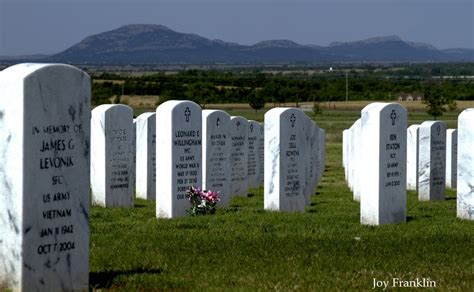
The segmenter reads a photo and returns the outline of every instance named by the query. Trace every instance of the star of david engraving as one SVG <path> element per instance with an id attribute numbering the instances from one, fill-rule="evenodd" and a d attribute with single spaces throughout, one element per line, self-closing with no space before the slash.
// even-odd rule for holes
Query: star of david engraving
<path id="1" fill-rule="evenodd" d="M 398 116 L 397 115 L 395 111 L 396 110 L 392 110 L 391 115 L 390 113 L 390 118 L 392 121 L 392 126 L 395 125 L 395 122 Z"/>
<path id="2" fill-rule="evenodd" d="M 296 118 L 294 114 L 291 114 L 290 119 L 292 129 L 295 125 L 296 119 Z"/>
<path id="3" fill-rule="evenodd" d="M 186 107 L 185 112 L 184 110 L 185 119 L 186 117 L 186 122 L 189 122 L 189 117 L 190 119 L 191 112 L 189 108 L 190 107 Z"/>

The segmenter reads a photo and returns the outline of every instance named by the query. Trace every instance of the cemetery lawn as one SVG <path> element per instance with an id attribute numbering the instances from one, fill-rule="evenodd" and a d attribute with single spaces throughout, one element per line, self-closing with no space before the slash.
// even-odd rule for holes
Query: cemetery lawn
<path id="1" fill-rule="evenodd" d="M 216 215 L 173 219 L 155 219 L 155 203 L 136 199 L 134 209 L 105 209 L 92 206 L 91 213 L 90 287 L 94 289 L 135 290 L 163 289 L 218 290 L 228 289 L 247 290 L 320 290 L 372 289 L 374 279 L 392 282 L 393 277 L 408 281 L 424 278 L 435 281 L 437 288 L 470 291 L 474 290 L 474 222 L 457 220 L 455 191 L 447 190 L 445 202 L 418 202 L 416 192 L 407 192 L 407 223 L 403 224 L 377 227 L 362 226 L 359 222 L 359 203 L 352 201 L 352 194 L 345 183 L 341 159 L 341 132 L 357 119 L 358 112 L 328 112 L 316 118 L 318 125 L 326 130 L 328 138 L 326 172 L 305 213 L 279 213 L 263 211 L 263 189 L 251 189 L 247 197 L 235 197 L 229 208 L 219 209 Z M 409 117 L 411 122 L 430 118 L 420 113 Z M 451 119 L 457 115 L 447 115 L 440 118 L 448 121 L 449 128 L 456 125 Z M 264 120 L 261 112 L 255 119 Z M 246 116 L 241 110 L 238 114 Z"/>

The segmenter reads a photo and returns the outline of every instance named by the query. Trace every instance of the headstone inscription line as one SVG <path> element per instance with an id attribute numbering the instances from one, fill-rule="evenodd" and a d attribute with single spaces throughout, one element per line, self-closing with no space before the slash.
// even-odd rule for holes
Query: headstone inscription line
<path id="1" fill-rule="evenodd" d="M 474 141 L 474 108 L 470 108 L 463 111 L 458 117 L 458 153 L 457 160 L 458 164 L 457 171 L 457 217 L 461 219 L 474 220 Z"/>
<path id="2" fill-rule="evenodd" d="M 359 177 L 362 181 L 360 210 L 362 224 L 369 225 L 376 225 L 406 222 L 406 142 L 407 110 L 402 106 L 395 103 L 373 103 L 364 108 L 361 115 L 362 135 L 361 139 L 363 151 L 361 153 L 364 164 L 364 175 Z"/>
<path id="3" fill-rule="evenodd" d="M 156 136 L 156 163 L 157 167 L 156 182 L 156 216 L 159 218 L 173 218 L 185 215 L 187 210 L 190 206 L 189 200 L 186 197 L 186 193 L 192 186 L 201 188 L 202 184 L 202 115 L 200 106 L 193 102 L 189 101 L 182 101 L 170 100 L 157 107 L 156 114 Z"/>
<path id="4" fill-rule="evenodd" d="M 305 175 L 305 161 L 306 141 L 304 125 L 306 116 L 301 110 L 292 108 L 275 108 L 268 111 L 265 115 L 265 162 L 264 185 L 264 207 L 266 210 L 285 211 L 304 211 L 305 205 L 304 189 Z"/>
<path id="5" fill-rule="evenodd" d="M 149 200 L 155 200 L 156 196 L 156 119 L 156 112 L 147 112 L 149 113 L 144 113 L 138 116 L 136 120 L 136 197 Z"/>
<path id="6" fill-rule="evenodd" d="M 5 69 L 0 75 L 0 202 L 0 259 L 0 282 L 15 291 L 34 291 L 87 290 L 89 277 L 89 213 L 90 199 L 89 195 L 90 157 L 90 78 L 86 73 L 72 66 L 57 64 L 20 64 Z"/>
<path id="7" fill-rule="evenodd" d="M 202 188 L 207 190 L 220 191 L 220 200 L 219 205 L 226 206 L 230 204 L 230 129 L 230 117 L 226 112 L 219 110 L 202 110 L 202 130 L 203 134 L 202 147 Z"/>
<path id="8" fill-rule="evenodd" d="M 92 200 L 94 204 L 104 207 L 133 207 L 135 174 L 135 130 L 133 127 L 133 110 L 129 106 L 118 104 L 105 104 L 97 107 L 92 110 L 91 127 L 91 182 Z"/>

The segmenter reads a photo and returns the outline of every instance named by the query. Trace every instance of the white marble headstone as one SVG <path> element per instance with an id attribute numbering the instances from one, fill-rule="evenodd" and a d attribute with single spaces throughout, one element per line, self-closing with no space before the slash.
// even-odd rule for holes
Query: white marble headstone
<path id="1" fill-rule="evenodd" d="M 248 188 L 248 177 L 247 173 L 248 169 L 248 141 L 247 137 L 248 133 L 248 120 L 242 117 L 236 116 L 232 116 L 231 119 L 230 135 L 231 139 L 231 154 L 230 158 L 231 170 L 230 174 L 231 178 L 230 186 L 231 190 L 231 197 L 236 196 L 246 196 Z"/>
<path id="2" fill-rule="evenodd" d="M 133 206 L 135 171 L 134 159 L 135 155 L 135 141 L 133 123 L 133 110 L 129 106 L 118 104 L 107 104 L 98 106 L 92 110 L 91 127 L 91 182 L 92 200 L 94 204 L 104 207 L 129 207 Z"/>
<path id="3" fill-rule="evenodd" d="M 474 108 L 470 108 L 463 111 L 458 118 L 458 152 L 457 161 L 458 165 L 457 172 L 457 217 L 463 219 L 470 220 L 474 220 L 474 142 Z"/>
<path id="4" fill-rule="evenodd" d="M 305 177 L 305 151 L 307 150 L 305 128 L 304 128 L 306 116 L 301 110 L 292 108 L 275 108 L 268 111 L 265 115 L 265 153 L 264 194 L 264 207 L 266 210 L 287 211 L 304 211 L 305 205 L 304 189 Z"/>
<path id="5" fill-rule="evenodd" d="M 193 186 L 201 189 L 202 181 L 202 169 L 201 165 L 202 159 L 202 115 L 200 106 L 193 102 L 189 101 L 181 101 L 171 100 L 165 102 L 158 107 L 156 111 L 156 151 L 156 163 L 157 167 L 156 176 L 156 216 L 159 218 L 173 218 L 185 215 L 187 210 L 191 206 L 186 196 L 186 192 Z"/>
<path id="6" fill-rule="evenodd" d="M 360 167 L 361 163 L 361 158 L 362 154 L 361 147 L 363 142 L 361 140 L 361 119 L 358 119 L 354 124 L 352 128 L 352 147 L 353 147 L 351 160 L 351 177 L 353 189 L 353 199 L 356 201 L 360 201 L 361 191 L 362 185 L 362 180 L 359 176 L 365 175 Z"/>
<path id="7" fill-rule="evenodd" d="M 360 210 L 362 224 L 371 225 L 376 225 L 406 222 L 406 160 L 407 150 L 406 146 L 407 110 L 402 106 L 395 103 L 371 103 L 363 109 L 361 115 L 362 134 L 361 141 L 362 147 L 363 175 L 358 176 L 362 183 Z"/>
<path id="8" fill-rule="evenodd" d="M 230 117 L 226 112 L 219 110 L 202 110 L 202 130 L 203 134 L 202 147 L 202 188 L 207 190 L 220 191 L 220 200 L 219 205 L 226 206 L 230 205 L 230 171 L 231 167 L 230 162 Z"/>
<path id="9" fill-rule="evenodd" d="M 419 129 L 420 124 L 415 124 L 408 127 L 407 132 L 407 190 L 413 190 L 417 191 L 418 175 L 418 151 Z"/>
<path id="10" fill-rule="evenodd" d="M 447 129 L 446 140 L 446 187 L 449 188 L 456 189 L 457 185 L 456 183 L 457 179 L 457 129 Z"/>
<path id="11" fill-rule="evenodd" d="M 309 205 L 311 200 L 310 199 L 312 194 L 314 190 L 312 187 L 313 186 L 312 181 L 312 170 L 313 162 L 311 158 L 311 144 L 313 124 L 312 120 L 306 115 L 304 117 L 304 126 L 303 124 L 305 135 L 305 142 L 306 148 L 304 161 L 304 165 L 305 171 L 304 169 L 305 177 L 303 187 L 303 192 L 305 199 L 305 204 Z"/>
<path id="12" fill-rule="evenodd" d="M 320 136 L 320 130 L 316 123 L 311 121 L 311 130 L 310 128 L 311 133 L 309 145 L 308 149 L 310 154 L 309 163 L 309 193 L 305 194 L 306 204 L 309 204 L 311 201 L 311 195 L 315 192 L 318 182 L 319 176 L 319 172 L 321 168 L 320 154 L 320 150 L 321 144 L 319 140 Z"/>
<path id="13" fill-rule="evenodd" d="M 247 168 L 248 180 L 248 188 L 256 188 L 260 185 L 259 178 L 259 155 L 258 142 L 260 134 L 260 124 L 257 122 L 249 119 L 248 124 L 248 138 L 247 136 L 248 144 L 248 164 Z"/>
<path id="14" fill-rule="evenodd" d="M 264 124 L 260 123 L 258 139 L 258 176 L 259 186 L 263 185 L 264 177 L 264 128 Z"/>
<path id="15" fill-rule="evenodd" d="M 68 65 L 52 64 L 19 64 L 3 70 L 0 79 L 0 257 L 0 283 L 16 291 L 83 291 L 88 289 L 89 271 L 89 218 L 90 199 L 89 195 L 90 123 L 90 100 L 91 92 L 89 75 L 76 68 Z"/>
<path id="16" fill-rule="evenodd" d="M 156 112 L 147 112 L 138 116 L 136 120 L 136 196 L 143 199 L 152 200 L 156 200 L 156 154 L 155 156 L 156 148 Z"/>
<path id="17" fill-rule="evenodd" d="M 344 168 L 345 175 L 345 179 L 348 186 L 350 186 L 350 176 L 351 156 L 352 158 L 351 149 L 352 131 L 349 129 L 344 130 L 347 131 L 346 136 L 345 143 L 343 146 L 345 149 L 346 156 L 345 157 L 345 170 Z"/>
<path id="18" fill-rule="evenodd" d="M 439 121 L 426 121 L 421 124 L 419 130 L 419 145 L 418 188 L 418 196 L 420 201 L 444 200 L 446 165 L 446 123 Z"/>
<path id="19" fill-rule="evenodd" d="M 346 147 L 348 140 L 348 131 L 349 130 L 345 129 L 342 134 L 342 163 L 344 170 L 347 168 L 347 145 Z M 347 176 L 346 179 L 347 181 Z"/>

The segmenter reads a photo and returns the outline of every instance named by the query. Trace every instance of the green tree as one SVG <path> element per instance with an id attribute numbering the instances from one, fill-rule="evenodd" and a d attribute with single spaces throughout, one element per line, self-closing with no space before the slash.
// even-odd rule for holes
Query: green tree
<path id="1" fill-rule="evenodd" d="M 265 98 L 263 94 L 261 91 L 257 92 L 254 90 L 252 90 L 250 94 L 248 96 L 248 102 L 251 107 L 257 112 L 258 110 L 263 108 L 265 104 Z"/>
<path id="2" fill-rule="evenodd" d="M 433 116 L 434 120 L 438 117 L 443 115 L 443 113 L 448 110 L 446 109 L 453 110 L 456 108 L 456 104 L 453 98 L 446 94 L 442 94 L 442 92 L 438 89 L 429 88 L 425 92 L 425 96 L 423 102 L 426 108 L 429 115 Z"/>

